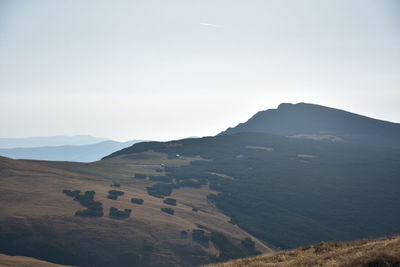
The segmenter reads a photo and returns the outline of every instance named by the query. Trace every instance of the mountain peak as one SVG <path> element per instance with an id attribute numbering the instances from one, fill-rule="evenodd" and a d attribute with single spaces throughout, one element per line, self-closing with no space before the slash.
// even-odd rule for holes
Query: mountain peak
<path id="1" fill-rule="evenodd" d="M 375 119 L 342 110 L 319 105 L 300 102 L 296 104 L 286 103 L 280 104 L 277 109 L 270 109 L 258 112 L 246 122 L 240 124 L 235 127 L 229 128 L 220 134 L 231 134 L 241 132 L 259 132 L 294 137 L 308 138 L 319 140 L 342 141 L 354 143 L 400 148 L 400 124 Z"/>

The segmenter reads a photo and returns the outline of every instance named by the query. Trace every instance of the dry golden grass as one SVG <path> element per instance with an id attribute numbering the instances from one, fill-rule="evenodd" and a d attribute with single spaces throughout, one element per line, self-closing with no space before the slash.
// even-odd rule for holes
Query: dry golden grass
<path id="1" fill-rule="evenodd" d="M 66 265 L 60 265 L 51 263 L 44 261 L 38 260 L 33 258 L 18 256 L 10 256 L 2 254 L 0 254 L 0 267 L 61 267 L 65 266 L 66 267 Z"/>
<path id="2" fill-rule="evenodd" d="M 0 157 L 0 229 L 14 232 L 13 228 L 18 227 L 17 231 L 31 232 L 34 239 L 36 231 L 51 232 L 51 237 L 60 246 L 75 242 L 78 235 L 86 240 L 93 240 L 91 244 L 80 243 L 84 251 L 85 246 L 104 243 L 128 247 L 141 247 L 144 241 L 156 246 L 158 250 L 152 254 L 154 262 L 170 266 L 182 266 L 188 250 L 191 252 L 190 257 L 202 258 L 199 262 L 207 263 L 209 254 L 213 255 L 218 253 L 212 244 L 207 248 L 200 245 L 189 238 L 181 239 L 180 232 L 184 230 L 189 232 L 200 224 L 206 227 L 206 231 L 220 231 L 237 244 L 246 237 L 251 237 L 256 243 L 257 249 L 265 254 L 273 251 L 268 246 L 238 227 L 229 223 L 230 218 L 224 215 L 208 202 L 206 196 L 213 192 L 206 186 L 199 189 L 185 188 L 174 190 L 171 197 L 177 199 L 177 206 L 173 207 L 175 214 L 171 215 L 161 212 L 159 208 L 166 207 L 162 199 L 147 195 L 146 187 L 154 183 L 148 180 L 133 179 L 134 173 L 146 173 L 152 175 L 164 175 L 156 170 L 162 165 L 173 165 L 186 164 L 195 158 L 175 159 L 169 160 L 165 154 L 150 152 L 148 159 L 135 159 L 117 158 L 88 164 L 82 163 L 15 160 Z M 61 193 L 63 189 L 96 190 L 95 200 L 103 202 L 105 216 L 101 218 L 83 218 L 74 216 L 75 211 L 83 209 L 77 202 Z M 108 218 L 108 211 L 110 207 L 133 209 L 131 217 L 125 220 L 115 220 Z M 107 197 L 111 182 L 118 182 L 122 185 L 118 189 L 126 193 L 117 200 L 111 200 Z M 144 198 L 144 205 L 130 204 L 130 198 Z M 193 211 L 192 208 L 197 208 L 198 212 Z"/>
<path id="3" fill-rule="evenodd" d="M 316 245 L 300 248 L 288 251 L 284 251 L 266 255 L 236 260 L 224 263 L 209 265 L 207 267 L 242 267 L 246 266 L 257 267 L 265 267 L 312 266 L 325 266 L 334 267 L 338 266 L 349 267 L 366 266 L 373 267 L 396 266 L 400 266 L 400 235 L 394 237 L 375 239 L 369 239 L 350 242 L 323 242 Z"/>

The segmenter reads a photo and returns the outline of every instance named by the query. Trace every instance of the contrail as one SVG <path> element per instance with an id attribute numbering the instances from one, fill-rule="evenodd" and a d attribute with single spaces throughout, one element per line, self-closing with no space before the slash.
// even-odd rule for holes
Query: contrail
<path id="1" fill-rule="evenodd" d="M 213 27 L 217 28 L 221 28 L 225 26 L 216 24 L 206 23 L 202 22 L 201 24 L 200 22 L 200 25 Z"/>

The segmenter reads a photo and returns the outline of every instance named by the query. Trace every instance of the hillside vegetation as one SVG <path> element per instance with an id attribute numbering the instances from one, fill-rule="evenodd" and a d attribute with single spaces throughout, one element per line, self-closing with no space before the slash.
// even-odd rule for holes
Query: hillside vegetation
<path id="1" fill-rule="evenodd" d="M 260 133 L 239 133 L 237 134 L 164 142 L 154 142 L 140 143 L 110 155 L 106 159 L 129 157 L 141 152 L 152 150 L 168 154 L 172 157 L 200 157 L 205 160 L 193 161 L 184 166 L 172 166 L 165 169 L 168 177 L 172 178 L 174 182 L 170 182 L 170 188 L 185 186 L 197 187 L 208 184 L 219 193 L 209 195 L 208 199 L 231 218 L 231 223 L 235 224 L 276 247 L 291 248 L 328 240 L 352 240 L 372 236 L 379 236 L 400 233 L 400 215 L 397 211 L 400 204 L 400 195 L 398 191 L 400 184 L 400 151 L 383 148 L 337 143 L 330 143 L 284 137 Z"/>
<path id="2" fill-rule="evenodd" d="M 3 267 L 68 267 L 65 265 L 60 265 L 51 263 L 44 261 L 38 260 L 33 258 L 18 256 L 10 256 L 2 254 L 0 254 L 0 266 Z"/>
<path id="3" fill-rule="evenodd" d="M 371 239 L 348 242 L 333 242 L 321 243 L 306 247 L 302 247 L 294 250 L 286 251 L 254 257 L 241 259 L 219 264 L 208 265 L 208 267 L 279 267 L 302 266 L 361 267 L 380 267 L 389 266 L 393 267 L 400 266 L 400 236 L 378 239 Z"/>
<path id="4" fill-rule="evenodd" d="M 148 177 L 165 176 L 164 168 L 171 166 L 182 166 L 197 158 L 169 159 L 167 154 L 151 152 L 137 154 L 129 159 L 117 158 L 89 164 L 81 163 L 14 160 L 0 157 L 0 253 L 18 256 L 27 256 L 59 264 L 82 266 L 191 266 L 251 255 L 255 252 L 264 253 L 273 251 L 268 246 L 242 229 L 229 223 L 229 219 L 214 207 L 207 199 L 207 195 L 217 193 L 206 186 L 198 188 L 183 187 L 172 191 L 167 205 L 162 197 L 155 197 L 149 194 L 147 188 L 157 184 Z M 218 257 L 220 242 L 211 239 L 214 232 L 224 237 L 229 245 L 228 250 L 223 246 L 224 258 Z M 255 242 L 255 249 L 249 250 L 240 243 L 249 238 Z M 161 210 L 173 207 L 173 215 Z M 134 178 L 137 173 L 144 175 L 145 179 Z M 140 205 L 132 203 L 132 199 L 140 199 Z M 197 230 L 202 232 L 199 240 Z M 111 199 L 107 196 L 117 196 Z"/>

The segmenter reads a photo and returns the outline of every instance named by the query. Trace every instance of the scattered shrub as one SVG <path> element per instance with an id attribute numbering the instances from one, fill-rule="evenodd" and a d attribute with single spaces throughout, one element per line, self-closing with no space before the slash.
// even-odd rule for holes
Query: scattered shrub
<path id="1" fill-rule="evenodd" d="M 101 202 L 90 199 L 83 199 L 85 200 L 81 200 L 80 203 L 83 206 L 89 208 L 95 208 L 103 206 Z"/>
<path id="2" fill-rule="evenodd" d="M 119 196 L 125 195 L 124 194 L 124 192 L 117 190 L 110 190 L 108 191 L 109 195 L 106 197 L 113 200 L 117 200 Z"/>
<path id="3" fill-rule="evenodd" d="M 129 217 L 131 213 L 131 209 L 118 210 L 117 208 L 113 207 L 111 207 L 109 211 L 109 217 L 115 219 L 125 219 Z"/>
<path id="4" fill-rule="evenodd" d="M 167 183 L 172 183 L 173 179 L 173 178 L 166 176 L 151 176 L 149 177 L 151 181 L 155 181 Z"/>
<path id="5" fill-rule="evenodd" d="M 118 198 L 118 196 L 116 195 L 108 195 L 107 198 L 113 200 L 117 200 Z"/>
<path id="6" fill-rule="evenodd" d="M 203 225 L 199 224 L 197 224 L 197 227 L 201 229 L 206 229 L 207 227 Z"/>
<path id="7" fill-rule="evenodd" d="M 135 204 L 141 205 L 145 202 L 143 201 L 145 200 L 137 198 L 133 198 L 132 197 L 131 202 Z"/>
<path id="8" fill-rule="evenodd" d="M 145 174 L 136 173 L 134 176 L 134 178 L 139 179 L 146 179 L 147 177 L 147 175 Z"/>
<path id="9" fill-rule="evenodd" d="M 65 189 L 62 192 L 69 196 L 74 198 L 74 200 L 79 202 L 82 206 L 86 207 L 88 209 L 76 211 L 74 216 L 89 217 L 102 217 L 103 215 L 103 210 L 102 203 L 94 200 L 94 196 L 96 192 L 93 190 L 89 191 L 85 191 L 82 195 L 80 190 L 75 190 L 73 191 Z"/>
<path id="10" fill-rule="evenodd" d="M 219 255 L 218 260 L 224 261 L 237 258 L 244 257 L 246 256 L 246 253 L 240 249 L 241 248 L 235 246 L 227 237 L 222 234 L 218 232 L 212 232 L 211 235 L 211 240 L 215 246 L 219 249 Z"/>
<path id="11" fill-rule="evenodd" d="M 81 194 L 77 194 L 74 199 L 75 200 L 80 202 L 86 200 L 92 200 L 94 199 L 95 191 L 91 190 L 93 191 L 86 191 L 83 195 Z"/>
<path id="12" fill-rule="evenodd" d="M 205 181 L 189 180 L 182 180 L 178 183 L 176 184 L 180 187 L 186 187 L 201 188 L 199 187 L 205 183 Z"/>
<path id="13" fill-rule="evenodd" d="M 174 210 L 170 208 L 161 208 L 161 212 L 162 211 L 169 214 L 174 215 Z"/>
<path id="14" fill-rule="evenodd" d="M 71 191 L 73 190 L 64 189 L 62 192 L 65 194 L 70 197 L 75 197 L 80 194 L 81 191 L 79 190 L 75 190 Z"/>
<path id="15" fill-rule="evenodd" d="M 198 209 L 196 208 L 192 208 L 192 211 L 197 212 L 198 212 Z"/>
<path id="16" fill-rule="evenodd" d="M 113 183 L 109 186 L 119 188 L 120 186 L 120 184 L 115 182 Z"/>
<path id="17" fill-rule="evenodd" d="M 205 234 L 204 230 L 194 229 L 192 231 L 192 239 L 197 242 L 206 247 L 208 247 L 209 241 L 209 237 L 205 235 Z"/>
<path id="18" fill-rule="evenodd" d="M 167 198 L 165 199 L 164 199 L 163 203 L 164 201 L 164 203 L 169 205 L 176 206 L 176 200 L 172 198 Z"/>
<path id="19" fill-rule="evenodd" d="M 103 208 L 96 209 L 88 208 L 90 209 L 80 210 L 75 213 L 75 216 L 86 217 L 102 217 L 103 215 Z"/>
<path id="20" fill-rule="evenodd" d="M 121 196 L 124 195 L 124 192 L 117 190 L 110 190 L 107 192 L 111 195 Z"/>
<path id="21" fill-rule="evenodd" d="M 172 189 L 175 187 L 171 184 L 159 183 L 157 183 L 150 187 L 147 187 L 147 191 L 149 195 L 156 197 L 163 198 L 164 196 L 168 196 L 172 193 Z"/>

